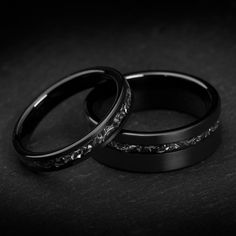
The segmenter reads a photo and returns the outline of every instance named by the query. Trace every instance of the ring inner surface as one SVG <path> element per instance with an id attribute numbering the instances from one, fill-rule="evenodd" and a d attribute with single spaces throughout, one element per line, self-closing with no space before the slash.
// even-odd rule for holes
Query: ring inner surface
<path id="1" fill-rule="evenodd" d="M 168 115 L 172 115 L 171 119 L 174 120 L 173 115 L 177 115 L 176 120 L 182 119 L 190 123 L 204 116 L 208 110 L 211 104 L 211 98 L 206 89 L 195 83 L 178 77 L 159 75 L 147 75 L 140 78 L 134 78 L 128 79 L 128 81 L 132 90 L 134 99 L 133 108 L 133 112 L 137 113 L 145 111 L 149 117 L 147 110 L 148 111 L 156 110 L 160 112 L 160 110 L 168 110 L 167 115 L 161 116 L 169 120 Z M 111 95 L 113 92 L 111 87 L 109 87 L 109 83 L 105 83 L 98 86 L 92 91 L 87 100 L 87 107 L 89 115 L 96 121 L 98 121 L 103 117 L 104 111 L 111 101 Z M 125 127 L 135 127 L 132 125 L 126 124 Z M 132 117 L 127 121 L 131 124 Z M 161 120 L 157 116 L 153 119 Z M 148 122 L 150 122 L 151 118 L 147 118 Z M 132 132 L 130 129 L 125 132 Z M 179 128 L 178 126 L 173 128 Z M 181 123 L 177 121 L 176 123 Z M 169 129 L 168 127 L 165 131 Z M 186 116 L 182 115 L 186 114 Z"/>
<path id="2" fill-rule="evenodd" d="M 83 113 L 83 103 L 81 102 L 86 96 L 86 95 L 93 86 L 108 80 L 113 93 L 113 98 L 107 110 L 107 112 L 111 109 L 117 98 L 118 94 L 116 81 L 112 79 L 112 75 L 108 79 L 108 75 L 101 74 L 89 75 L 84 75 L 78 78 L 74 78 L 62 84 L 50 91 L 40 103 L 35 106 L 24 121 L 21 131 L 22 143 L 27 149 L 38 152 L 56 150 L 71 144 L 88 134 L 91 130 L 87 124 L 86 120 Z"/>

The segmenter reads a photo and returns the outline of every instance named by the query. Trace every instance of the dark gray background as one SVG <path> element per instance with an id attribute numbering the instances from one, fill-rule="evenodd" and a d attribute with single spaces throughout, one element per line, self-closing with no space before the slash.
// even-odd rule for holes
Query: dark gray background
<path id="1" fill-rule="evenodd" d="M 235 9 L 233 5 L 217 5 L 217 8 L 205 8 L 202 4 L 190 8 L 171 8 L 159 9 L 145 5 L 137 8 L 119 6 L 114 13 L 115 6 L 97 10 L 85 8 L 49 9 L 33 9 L 22 12 L 5 9 L 7 17 L 1 16 L 2 35 L 0 61 L 0 231 L 4 234 L 23 231 L 30 233 L 54 233 L 72 235 L 162 235 L 173 233 L 192 234 L 209 233 L 216 229 L 217 234 L 226 234 L 235 230 L 236 218 L 236 127 L 235 123 L 236 115 L 236 24 Z M 31 172 L 19 163 L 11 142 L 11 133 L 18 116 L 34 97 L 61 77 L 78 70 L 96 65 L 105 65 L 114 67 L 124 73 L 140 70 L 158 69 L 181 71 L 201 77 L 210 82 L 217 88 L 222 98 L 223 142 L 216 152 L 205 161 L 192 167 L 167 173 L 151 174 L 129 173 L 112 169 L 98 163 L 91 158 L 79 165 L 55 173 L 37 174 Z M 53 130 L 70 140 L 78 136 L 78 120 L 85 124 L 86 120 L 81 118 L 82 109 L 76 109 L 77 104 L 82 104 L 82 98 L 79 96 L 71 102 L 72 106 L 61 105 L 61 112 L 51 114 L 47 121 L 49 132 L 45 129 L 41 134 L 50 145 L 55 145 L 51 135 Z M 139 121 L 137 116 L 133 122 L 137 125 Z"/>

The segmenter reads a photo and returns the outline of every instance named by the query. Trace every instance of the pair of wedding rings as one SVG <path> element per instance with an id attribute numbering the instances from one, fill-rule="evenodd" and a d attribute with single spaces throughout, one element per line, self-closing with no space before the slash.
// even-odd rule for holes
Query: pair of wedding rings
<path id="1" fill-rule="evenodd" d="M 17 123 L 13 132 L 13 143 L 16 150 L 20 155 L 20 160 L 29 167 L 37 170 L 48 171 L 61 169 L 84 160 L 91 156 L 100 162 L 112 167 L 129 171 L 150 172 L 165 171 L 177 169 L 192 165 L 206 158 L 216 149 L 220 142 L 220 98 L 213 86 L 201 79 L 186 74 L 164 71 L 152 71 L 132 73 L 124 76 L 116 70 L 108 67 L 95 67 L 75 73 L 64 78 L 47 89 L 24 111 Z M 50 110 L 62 101 L 78 92 L 89 88 L 93 88 L 85 100 L 85 109 L 90 123 L 94 128 L 87 135 L 68 146 L 48 152 L 34 152 L 27 149 L 27 143 L 31 134 L 42 119 Z M 167 109 L 187 113 L 195 117 L 195 121 L 181 127 L 164 131 L 148 132 L 140 132 L 122 129 L 132 111 L 149 110 L 151 109 Z M 110 106 L 106 114 L 101 118 L 95 104 L 98 101 L 104 101 L 113 95 L 114 101 Z"/>

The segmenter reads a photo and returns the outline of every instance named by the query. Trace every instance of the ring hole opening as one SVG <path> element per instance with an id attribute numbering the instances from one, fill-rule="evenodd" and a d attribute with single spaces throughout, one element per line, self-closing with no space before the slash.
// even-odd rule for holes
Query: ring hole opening
<path id="1" fill-rule="evenodd" d="M 86 136 L 92 130 L 84 111 L 84 101 L 91 90 L 90 86 L 97 81 L 99 83 L 103 81 L 109 81 L 96 75 L 94 77 L 94 81 L 91 75 L 87 78 L 88 82 L 87 84 L 85 80 L 75 79 L 65 85 L 46 98 L 45 103 L 40 104 L 34 114 L 30 117 L 25 126 L 25 130 L 32 130 L 31 134 L 26 133 L 22 140 L 23 145 L 29 150 L 36 152 L 47 152 L 63 148 L 76 142 Z M 110 106 L 106 108 L 105 114 L 109 111 L 115 100 L 117 92 L 116 81 L 111 81 L 110 86 L 115 95 L 110 100 Z"/>
<path id="2" fill-rule="evenodd" d="M 156 76 L 151 77 L 139 79 L 130 79 L 129 83 L 133 93 L 133 97 L 134 101 L 133 106 L 133 111 L 124 127 L 124 129 L 132 131 L 150 132 L 161 131 L 165 131 L 185 126 L 193 122 L 197 119 L 205 115 L 210 103 L 208 94 L 204 93 L 201 87 L 174 77 L 170 77 L 167 79 L 163 76 L 158 76 L 158 83 Z M 103 109 L 110 106 L 109 105 L 111 101 L 108 95 L 112 93 L 107 82 L 98 86 L 92 91 L 87 99 L 87 105 L 88 113 L 96 121 L 101 120 L 104 115 Z"/>

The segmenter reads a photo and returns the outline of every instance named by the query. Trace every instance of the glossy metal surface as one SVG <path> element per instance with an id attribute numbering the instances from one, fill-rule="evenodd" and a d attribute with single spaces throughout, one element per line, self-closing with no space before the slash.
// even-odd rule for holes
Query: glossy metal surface
<path id="1" fill-rule="evenodd" d="M 15 127 L 13 134 L 13 143 L 18 153 L 21 154 L 21 160 L 27 165 L 32 168 L 43 170 L 55 170 L 63 168 L 83 160 L 87 158 L 89 153 L 111 141 L 123 125 L 129 110 L 130 96 L 131 96 L 129 86 L 127 82 L 119 72 L 111 68 L 103 67 L 97 67 L 78 72 L 68 76 L 53 85 L 41 94 L 22 114 Z M 26 148 L 27 142 L 32 132 L 43 117 L 54 107 L 60 102 L 76 93 L 96 85 L 105 80 L 115 83 L 114 91 L 115 96 L 115 100 L 109 109 L 104 118 L 93 130 L 84 137 L 71 145 L 49 152 L 34 152 Z M 115 127 L 114 123 L 114 119 L 122 112 L 123 115 Z"/>
<path id="2" fill-rule="evenodd" d="M 217 122 L 220 114 L 220 98 L 216 90 L 208 83 L 198 78 L 181 73 L 164 71 L 153 71 L 149 72 L 139 72 L 131 74 L 125 76 L 129 83 L 134 95 L 134 111 L 153 109 L 169 109 L 188 113 L 196 117 L 195 121 L 185 126 L 174 129 L 158 132 L 140 132 L 122 129 L 118 136 L 113 140 L 119 143 L 131 145 L 158 145 L 178 142 L 196 137 L 210 128 Z M 214 132 L 205 139 L 195 144 L 184 149 L 161 154 L 118 151 L 112 147 L 108 147 L 100 152 L 95 158 L 99 161 L 110 166 L 121 169 L 133 171 L 142 171 L 146 172 L 163 171 L 171 170 L 186 167 L 204 159 L 212 153 L 220 143 L 220 127 L 218 130 Z M 109 84 L 107 82 L 96 87 L 87 97 L 85 106 L 87 111 L 88 118 L 92 124 L 96 124 L 100 116 L 95 103 L 98 99 L 105 100 L 109 95 L 103 92 Z"/>

